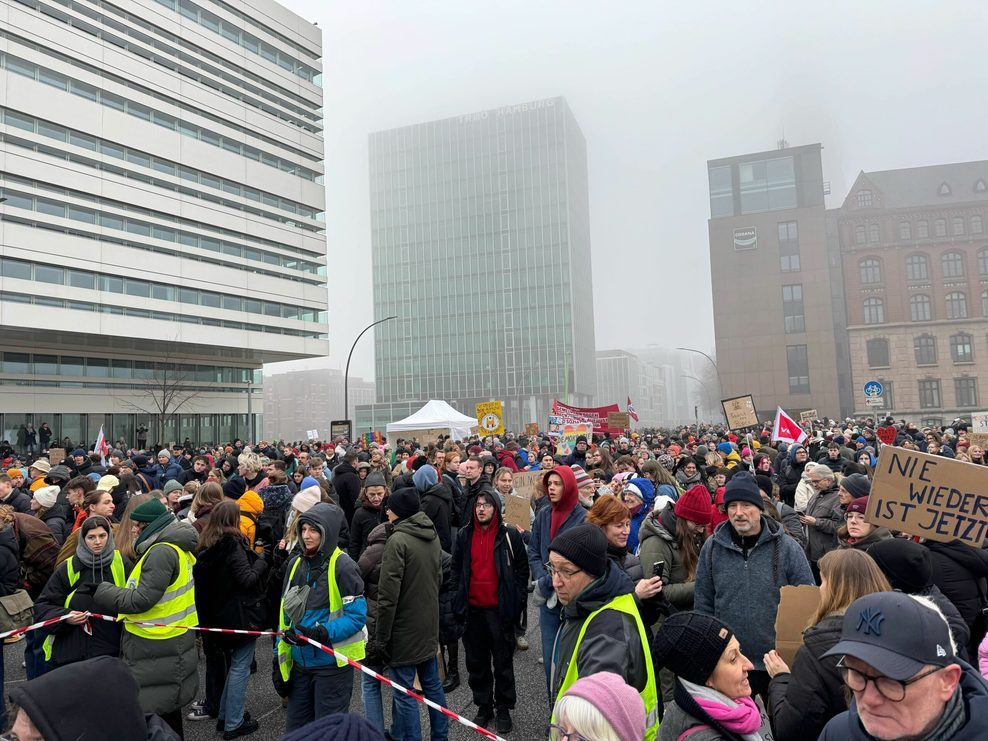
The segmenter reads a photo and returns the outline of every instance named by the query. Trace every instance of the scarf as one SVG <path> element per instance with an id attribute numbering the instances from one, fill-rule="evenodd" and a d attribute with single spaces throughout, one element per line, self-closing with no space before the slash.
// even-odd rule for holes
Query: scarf
<path id="1" fill-rule="evenodd" d="M 961 688 L 958 686 L 945 707 L 944 711 L 936 725 L 928 734 L 923 737 L 922 741 L 946 741 L 954 737 L 957 732 L 967 721 Z"/>
<path id="2" fill-rule="evenodd" d="M 115 546 L 112 527 L 108 519 L 99 515 L 93 515 L 85 521 L 79 535 L 75 556 L 83 566 L 92 570 L 94 583 L 104 582 L 104 569 L 109 567 L 112 562 L 115 550 Z M 98 554 L 93 553 L 85 543 L 85 534 L 97 526 L 102 526 L 107 532 L 107 540 L 103 550 Z M 99 579 L 95 578 L 97 570 L 99 571 Z M 86 527 L 91 522 L 94 526 Z"/>
<path id="3" fill-rule="evenodd" d="M 141 533 L 135 542 L 133 546 L 136 552 L 139 545 L 147 541 L 152 541 L 157 540 L 157 534 L 168 525 L 176 521 L 174 515 L 170 512 L 166 512 L 150 523 Z"/>
<path id="4" fill-rule="evenodd" d="M 741 738 L 747 741 L 765 741 L 759 730 L 762 726 L 762 713 L 756 702 L 750 697 L 744 697 L 734 700 L 711 688 L 691 683 L 678 677 L 676 701 L 684 711 L 701 721 L 707 721 L 712 728 L 725 730 L 730 738 Z"/>

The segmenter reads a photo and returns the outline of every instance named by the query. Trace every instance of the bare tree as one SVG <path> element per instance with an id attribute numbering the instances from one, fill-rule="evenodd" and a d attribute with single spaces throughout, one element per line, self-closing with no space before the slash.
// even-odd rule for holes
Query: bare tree
<path id="1" fill-rule="evenodd" d="M 171 362 L 154 363 L 150 375 L 137 381 L 142 388 L 136 391 L 136 397 L 123 398 L 122 402 L 135 411 L 149 416 L 151 420 L 151 430 L 157 442 L 164 443 L 164 427 L 166 421 L 181 412 L 195 407 L 195 401 L 203 391 L 192 374 L 190 366 L 177 365 Z"/>

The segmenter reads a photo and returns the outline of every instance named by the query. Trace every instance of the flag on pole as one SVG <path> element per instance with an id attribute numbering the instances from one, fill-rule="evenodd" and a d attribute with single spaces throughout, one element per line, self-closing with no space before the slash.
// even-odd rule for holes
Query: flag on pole
<path id="1" fill-rule="evenodd" d="M 639 421 L 639 417 L 629 396 L 627 398 L 626 410 L 630 418 L 637 422 Z"/>
<path id="2" fill-rule="evenodd" d="M 108 447 L 105 440 L 103 427 L 102 424 L 96 441 L 94 447 L 94 451 L 100 454 L 102 467 L 106 465 L 106 457 L 108 453 Z"/>
<path id="3" fill-rule="evenodd" d="M 781 407 L 778 407 L 774 422 L 772 440 L 775 441 L 783 441 L 793 444 L 801 444 L 808 436 L 805 430 L 800 427 L 798 423 L 785 412 Z"/>

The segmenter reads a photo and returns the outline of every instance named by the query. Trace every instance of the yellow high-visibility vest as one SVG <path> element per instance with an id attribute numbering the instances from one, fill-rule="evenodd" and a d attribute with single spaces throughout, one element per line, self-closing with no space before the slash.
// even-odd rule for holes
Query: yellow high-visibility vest
<path id="1" fill-rule="evenodd" d="M 363 626 L 359 631 L 341 641 L 335 642 L 331 646 L 337 654 L 335 658 L 338 667 L 348 666 L 346 658 L 358 661 L 366 657 L 367 626 Z M 337 547 L 331 556 L 327 570 L 327 577 L 329 592 L 330 621 L 343 617 L 343 601 L 335 577 L 335 567 L 337 559 L 343 552 Z M 278 638 L 277 658 L 280 672 L 284 681 L 288 682 L 293 664 L 291 652 L 292 646 L 282 638 Z M 283 632 L 292 627 L 285 622 L 284 595 L 279 610 L 279 630 Z M 288 584 L 290 585 L 301 558 L 295 560 L 289 574 Z"/>
<path id="2" fill-rule="evenodd" d="M 194 583 L 192 568 L 196 561 L 192 554 L 184 551 L 175 544 L 164 542 L 152 545 L 134 568 L 126 584 L 127 589 L 136 589 L 139 584 L 143 563 L 154 548 L 163 546 L 173 548 L 178 556 L 179 569 L 177 577 L 167 588 L 159 601 L 147 611 L 137 614 L 120 614 L 119 619 L 124 620 L 159 623 L 168 626 L 186 626 L 193 627 L 199 624 L 195 602 Z M 137 636 L 154 640 L 164 640 L 184 634 L 186 627 L 155 627 L 136 625 L 127 621 L 124 625 L 125 630 Z"/>

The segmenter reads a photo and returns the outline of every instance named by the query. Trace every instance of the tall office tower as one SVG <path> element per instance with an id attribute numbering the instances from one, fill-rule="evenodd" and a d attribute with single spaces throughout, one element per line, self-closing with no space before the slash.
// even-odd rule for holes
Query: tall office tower
<path id="1" fill-rule="evenodd" d="M 591 276 L 586 142 L 565 100 L 558 97 L 374 133 L 369 139 L 374 302 L 373 318 L 398 317 L 375 328 L 377 404 L 357 409 L 357 430 L 382 430 L 387 423 L 402 418 L 430 399 L 445 399 L 463 412 L 472 415 L 476 401 L 503 400 L 507 425 L 514 430 L 533 420 L 543 425 L 554 398 L 578 405 L 589 404 L 595 391 L 595 354 Z"/>
<path id="2" fill-rule="evenodd" d="M 4 338 L 0 367 L 0 413 L 3 436 L 14 442 L 25 425 L 48 422 L 56 438 L 91 444 L 102 424 L 108 439 L 135 443 L 138 427 L 149 427 L 148 442 L 221 441 L 259 431 L 261 363 L 327 354 L 322 112 L 320 29 L 270 0 L 142 0 L 121 4 L 68 0 L 0 0 L 0 219 L 0 317 Z"/>

